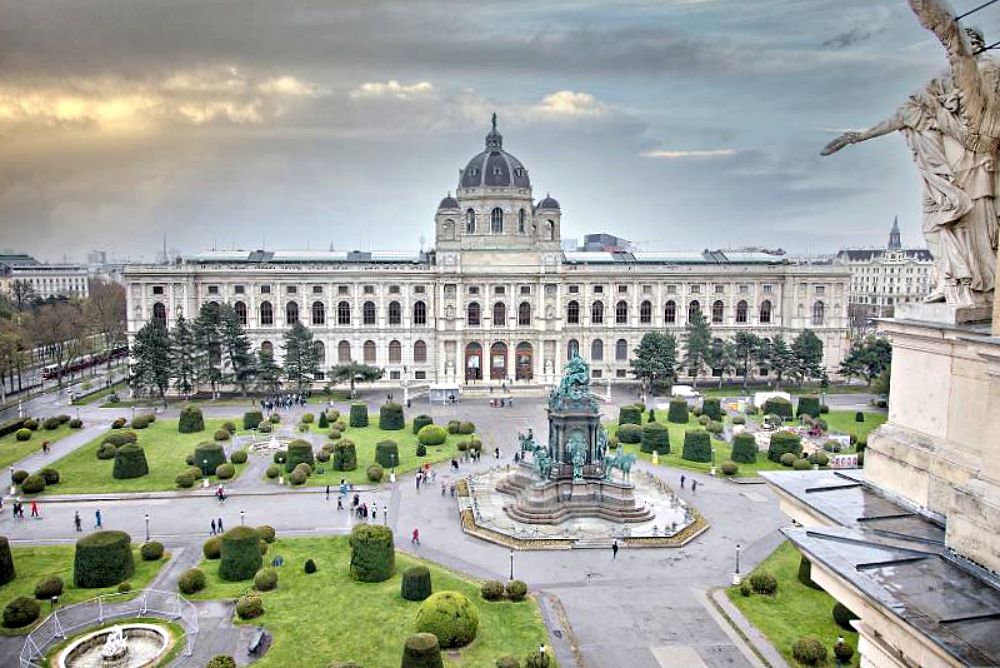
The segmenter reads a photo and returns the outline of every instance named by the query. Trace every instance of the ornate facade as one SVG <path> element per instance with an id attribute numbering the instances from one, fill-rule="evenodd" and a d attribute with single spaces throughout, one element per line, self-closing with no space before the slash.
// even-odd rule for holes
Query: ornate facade
<path id="1" fill-rule="evenodd" d="M 422 253 L 315 251 L 233 251 L 202 253 L 173 265 L 128 266 L 128 330 L 133 334 L 152 317 L 172 326 L 179 313 L 191 319 L 203 303 L 213 301 L 233 303 L 256 346 L 272 346 L 279 358 L 283 330 L 298 320 L 313 330 L 325 367 L 352 359 L 386 368 L 386 381 L 470 384 L 484 383 L 551 384 L 574 351 L 589 360 L 594 378 L 628 379 L 628 359 L 645 331 L 667 329 L 682 337 L 690 312 L 704 311 L 717 338 L 726 340 L 742 329 L 789 339 L 810 328 L 824 341 L 825 366 L 835 371 L 846 346 L 848 270 L 832 265 L 793 264 L 775 255 L 734 252 L 565 252 L 561 250 L 561 207 L 551 196 L 535 201 L 526 167 L 506 150 L 495 122 L 484 147 L 460 173 L 457 191 L 441 200 L 435 218 L 435 248 Z"/>

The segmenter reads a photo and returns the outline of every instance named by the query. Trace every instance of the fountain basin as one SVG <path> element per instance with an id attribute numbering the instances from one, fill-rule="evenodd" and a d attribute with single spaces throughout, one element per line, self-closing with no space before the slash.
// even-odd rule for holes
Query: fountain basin
<path id="1" fill-rule="evenodd" d="M 73 641 L 58 654 L 53 664 L 57 668 L 143 668 L 153 666 L 167 653 L 171 645 L 171 635 L 167 629 L 156 624 L 140 623 L 125 623 L 91 632 Z M 104 657 L 103 650 L 115 627 L 121 630 L 128 652 L 118 653 L 113 657 Z"/>

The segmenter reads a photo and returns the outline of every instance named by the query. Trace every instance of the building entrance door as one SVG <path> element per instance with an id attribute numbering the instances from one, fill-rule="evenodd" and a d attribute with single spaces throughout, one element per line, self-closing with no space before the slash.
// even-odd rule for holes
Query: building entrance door
<path id="1" fill-rule="evenodd" d="M 506 380 L 507 376 L 507 358 L 508 350 L 506 345 L 502 342 L 496 342 L 491 346 L 490 355 L 490 378 L 493 380 Z"/>
<path id="2" fill-rule="evenodd" d="M 533 348 L 531 344 L 527 342 L 523 342 L 518 344 L 515 350 L 515 376 L 516 380 L 525 380 L 530 381 L 533 377 Z"/>
<path id="3" fill-rule="evenodd" d="M 467 344 L 465 351 L 465 376 L 466 382 L 468 382 L 482 379 L 483 354 L 483 350 L 481 345 L 475 342 Z"/>

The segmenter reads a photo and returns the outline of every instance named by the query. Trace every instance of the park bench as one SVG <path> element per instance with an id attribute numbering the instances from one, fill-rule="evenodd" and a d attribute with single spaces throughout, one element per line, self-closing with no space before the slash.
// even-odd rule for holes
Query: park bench
<path id="1" fill-rule="evenodd" d="M 248 653 L 252 655 L 257 655 L 264 647 L 267 635 L 263 627 L 258 627 L 251 638 L 248 647 Z"/>

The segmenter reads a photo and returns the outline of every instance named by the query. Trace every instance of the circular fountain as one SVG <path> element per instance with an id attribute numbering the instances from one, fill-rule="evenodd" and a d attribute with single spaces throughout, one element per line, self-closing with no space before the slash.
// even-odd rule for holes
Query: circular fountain
<path id="1" fill-rule="evenodd" d="M 58 668 L 142 668 L 156 665 L 158 660 L 166 654 L 171 644 L 170 633 L 164 628 L 154 624 L 140 623 L 129 623 L 99 630 L 88 634 L 70 643 L 56 658 L 52 665 Z"/>

